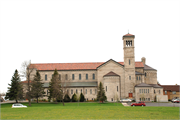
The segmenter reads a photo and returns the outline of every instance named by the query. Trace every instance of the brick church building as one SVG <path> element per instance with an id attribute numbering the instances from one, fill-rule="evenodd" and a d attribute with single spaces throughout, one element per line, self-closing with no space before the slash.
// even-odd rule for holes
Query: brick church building
<path id="1" fill-rule="evenodd" d="M 135 49 L 134 43 L 135 41 L 135 35 L 130 34 L 128 33 L 122 37 L 123 46 L 124 54 L 124 61 L 122 62 L 116 61 L 112 59 L 108 60 L 105 62 L 98 62 L 76 63 L 50 63 L 30 64 L 35 66 L 36 69 L 40 72 L 44 85 L 46 95 L 45 97 L 47 100 L 49 83 L 50 82 L 55 69 L 57 69 L 59 74 L 59 80 L 60 80 L 68 84 L 66 92 L 68 93 L 71 98 L 74 93 L 83 93 L 86 100 L 94 100 L 96 97 L 99 83 L 102 82 L 105 90 L 105 93 L 107 97 L 107 101 L 114 101 L 119 100 L 125 98 L 129 98 L 134 99 L 137 101 L 154 101 L 155 97 L 160 101 L 166 100 L 167 96 L 163 95 L 163 88 L 157 84 L 157 70 L 153 68 L 146 64 L 146 58 L 142 57 L 141 61 L 136 62 L 135 59 L 134 49 Z M 36 71 L 34 70 L 31 76 L 31 81 Z M 24 83 L 28 83 L 25 80 Z M 26 84 L 23 85 L 26 86 Z"/>

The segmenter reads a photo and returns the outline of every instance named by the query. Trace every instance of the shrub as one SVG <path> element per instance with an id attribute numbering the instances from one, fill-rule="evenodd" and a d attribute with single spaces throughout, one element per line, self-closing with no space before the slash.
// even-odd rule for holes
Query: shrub
<path id="1" fill-rule="evenodd" d="M 171 99 L 168 99 L 168 101 L 171 101 Z"/>
<path id="2" fill-rule="evenodd" d="M 80 102 L 84 102 L 85 100 L 85 98 L 83 94 L 81 92 L 80 97 Z"/>
<path id="3" fill-rule="evenodd" d="M 64 102 L 70 102 L 70 98 L 68 94 L 65 94 L 64 98 Z"/>
<path id="4" fill-rule="evenodd" d="M 77 95 L 74 93 L 72 97 L 72 102 L 77 102 Z"/>

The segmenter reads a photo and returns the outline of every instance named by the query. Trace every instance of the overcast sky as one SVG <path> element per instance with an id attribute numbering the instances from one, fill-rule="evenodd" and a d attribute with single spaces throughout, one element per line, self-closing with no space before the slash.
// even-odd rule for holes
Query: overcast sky
<path id="1" fill-rule="evenodd" d="M 11 81 L 12 76 L 14 73 L 15 69 L 21 70 L 21 63 L 26 60 L 31 60 L 32 63 L 63 63 L 86 62 L 105 62 L 111 59 L 122 62 L 124 57 L 123 52 L 123 45 L 122 36 L 128 33 L 135 35 L 135 60 L 140 62 L 142 57 L 146 57 L 146 64 L 156 69 L 157 69 L 157 78 L 161 85 L 171 85 L 180 84 L 180 0 L 126 0 L 122 1 L 118 0 L 115 1 L 111 0 L 61 0 L 30 0 L 16 0 L 12 1 L 8 0 L 1 0 L 0 27 L 1 31 L 0 32 L 1 39 L 0 40 L 0 92 L 6 92 L 8 85 Z"/>

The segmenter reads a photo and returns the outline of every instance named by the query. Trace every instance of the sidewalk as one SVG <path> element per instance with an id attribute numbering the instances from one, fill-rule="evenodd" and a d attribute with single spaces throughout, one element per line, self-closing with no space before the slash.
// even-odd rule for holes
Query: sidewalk
<path id="1" fill-rule="evenodd" d="M 122 103 L 123 106 L 130 106 L 126 103 Z"/>

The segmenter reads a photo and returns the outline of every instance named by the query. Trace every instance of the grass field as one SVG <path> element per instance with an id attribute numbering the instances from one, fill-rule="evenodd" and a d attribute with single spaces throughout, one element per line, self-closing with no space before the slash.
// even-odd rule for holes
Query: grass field
<path id="1" fill-rule="evenodd" d="M 28 108 L 11 108 L 11 104 L 2 104 L 1 107 L 1 119 L 179 119 L 179 107 L 125 107 L 120 103 L 106 103 L 102 104 L 96 103 L 79 103 L 79 107 L 77 103 L 65 103 L 65 106 L 62 105 L 62 103 L 57 104 L 51 103 L 41 103 L 37 104 L 32 102 L 32 106 L 29 107 L 27 102 L 22 104 L 28 106 Z"/>

